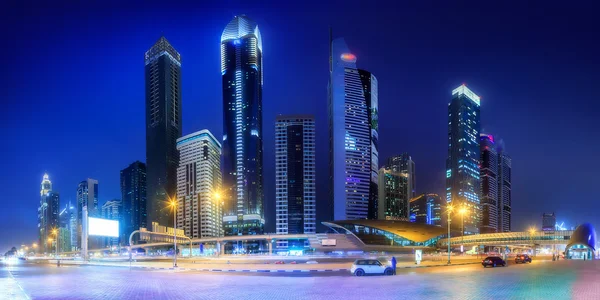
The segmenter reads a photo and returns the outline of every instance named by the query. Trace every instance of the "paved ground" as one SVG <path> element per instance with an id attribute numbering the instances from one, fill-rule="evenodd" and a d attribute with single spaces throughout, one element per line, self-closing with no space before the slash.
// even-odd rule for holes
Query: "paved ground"
<path id="1" fill-rule="evenodd" d="M 483 268 L 478 265 L 408 269 L 400 269 L 397 276 L 354 277 L 343 274 L 324 276 L 293 276 L 233 275 L 185 271 L 168 271 L 129 270 L 125 268 L 96 266 L 67 266 L 59 268 L 49 265 L 25 264 L 0 268 L 0 299 L 212 299 L 423 299 L 600 299 L 600 261 L 535 261 L 531 264 L 514 265 L 504 268 Z"/>

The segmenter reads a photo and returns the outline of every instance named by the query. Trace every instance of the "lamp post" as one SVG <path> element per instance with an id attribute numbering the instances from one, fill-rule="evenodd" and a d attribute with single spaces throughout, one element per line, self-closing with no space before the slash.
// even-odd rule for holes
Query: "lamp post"
<path id="1" fill-rule="evenodd" d="M 52 233 L 55 237 L 56 241 L 55 250 L 55 255 L 57 258 L 58 260 L 58 248 L 59 240 L 58 231 L 55 227 L 53 230 L 52 228 Z"/>
<path id="2" fill-rule="evenodd" d="M 177 225 L 176 220 L 177 222 L 177 213 L 176 208 L 177 204 L 175 200 L 171 198 L 170 205 L 173 209 L 174 215 L 174 231 L 173 235 L 174 241 L 174 250 L 173 263 L 173 267 L 176 268 L 177 266 L 177 247 L 177 239 L 176 235 Z"/>
<path id="3" fill-rule="evenodd" d="M 459 211 L 459 212 L 461 216 L 461 221 L 462 225 L 461 230 L 461 252 L 464 248 L 464 216 L 468 211 L 466 207 L 462 207 Z"/>
<path id="4" fill-rule="evenodd" d="M 453 209 L 452 205 L 449 204 L 447 207 L 447 211 L 448 217 L 447 216 L 448 226 L 448 236 L 447 240 L 448 252 L 448 259 L 447 264 L 451 264 L 451 255 L 450 239 L 451 235 L 450 231 L 451 217 L 451 213 Z"/>
<path id="5" fill-rule="evenodd" d="M 532 243 L 532 256 L 535 256 L 536 252 L 535 249 L 535 245 L 533 241 L 533 236 L 536 232 L 535 228 L 533 227 L 532 226 L 529 230 L 531 243 Z"/>

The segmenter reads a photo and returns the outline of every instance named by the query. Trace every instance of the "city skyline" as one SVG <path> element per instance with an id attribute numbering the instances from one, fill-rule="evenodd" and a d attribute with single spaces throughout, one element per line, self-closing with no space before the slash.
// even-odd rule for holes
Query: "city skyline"
<path id="1" fill-rule="evenodd" d="M 434 108 L 427 108 L 438 112 L 434 115 L 443 122 L 437 122 L 443 124 L 444 120 L 444 114 L 439 114 L 439 106 L 443 109 L 444 107 L 443 103 L 447 101 L 448 87 L 457 85 L 463 80 L 469 83 L 469 86 L 473 86 L 475 90 L 480 91 L 484 96 L 483 102 L 490 100 L 489 101 L 490 105 L 496 105 L 488 109 L 491 110 L 498 107 L 498 102 L 502 99 L 506 99 L 507 95 L 503 96 L 500 92 L 500 86 L 505 86 L 500 82 L 496 82 L 493 80 L 487 80 L 478 78 L 470 81 L 470 77 L 475 75 L 467 75 L 468 71 L 460 71 L 459 74 L 447 75 L 446 79 L 454 82 L 440 84 L 434 80 L 432 82 L 428 82 L 426 86 L 437 91 L 433 94 L 440 94 L 443 96 L 437 97 L 433 97 L 436 104 Z M 118 189 L 119 189 L 117 172 L 119 171 L 121 166 L 127 165 L 122 161 L 130 162 L 139 159 L 143 159 L 143 157 L 138 154 L 142 151 L 138 149 L 135 155 L 127 154 L 127 157 L 122 157 L 117 159 L 119 163 L 120 167 L 114 168 L 111 166 L 110 170 L 108 167 L 103 171 L 98 171 L 97 168 L 102 169 L 96 165 L 89 168 L 91 169 L 83 169 L 80 167 L 70 167 L 70 170 L 76 170 L 77 176 L 73 177 L 82 178 L 88 178 L 86 177 L 98 178 L 103 185 L 103 192 L 99 204 L 101 204 L 107 200 L 112 198 L 119 197 Z M 55 163 L 49 163 L 36 165 L 34 170 L 27 168 L 29 171 L 27 180 L 24 182 L 30 182 L 34 179 L 39 182 L 40 173 L 47 171 L 52 177 L 54 182 L 60 182 L 60 188 L 55 189 L 61 193 L 61 201 L 67 201 L 74 198 L 74 192 L 72 187 L 78 182 L 70 180 L 69 175 L 65 176 L 61 174 L 66 171 L 59 170 L 59 165 L 64 164 L 69 165 L 69 157 L 62 157 L 62 159 L 58 156 Z M 498 130 L 492 130 L 495 132 L 500 132 L 500 136 L 510 141 L 510 146 L 521 150 L 519 151 L 515 151 L 511 150 L 510 152 L 514 159 L 517 159 L 522 162 L 528 159 L 523 153 L 524 146 L 520 146 L 519 143 L 530 139 L 529 135 L 527 138 L 523 137 L 519 140 L 515 130 L 511 135 L 510 130 L 505 130 L 505 125 L 510 126 L 507 122 L 508 117 L 505 113 L 498 116 L 494 116 L 490 113 L 486 113 L 486 108 L 483 106 L 482 118 L 486 119 L 482 123 L 485 125 L 489 121 L 492 125 L 489 126 L 498 126 Z M 419 190 L 419 193 L 425 191 L 425 189 L 441 193 L 438 182 L 437 184 L 435 178 L 439 178 L 439 174 L 431 175 L 431 173 L 440 173 L 443 169 L 443 163 L 442 165 L 425 162 L 430 157 L 435 161 L 439 161 L 440 159 L 437 154 L 431 155 L 425 155 L 426 151 L 415 151 L 413 147 L 412 149 L 406 149 L 410 153 L 414 153 L 415 159 L 421 170 L 422 162 L 426 164 L 425 171 L 426 180 L 419 180 L 420 184 L 419 188 L 423 188 L 423 190 Z M 389 75 L 389 73 L 382 73 L 387 75 L 382 76 L 378 70 L 382 68 L 376 66 L 379 65 L 370 58 L 379 55 L 374 49 L 368 50 L 369 47 L 364 44 L 358 43 L 358 45 L 354 46 L 355 42 L 352 42 L 353 48 L 363 54 L 358 56 L 362 59 L 366 59 L 367 63 L 366 64 L 365 69 L 371 70 L 376 74 L 378 74 L 378 78 L 381 82 L 384 79 L 388 81 L 393 79 L 394 77 Z M 215 72 L 211 72 L 212 75 L 206 74 L 198 69 L 186 70 L 188 76 L 193 77 L 188 81 L 184 81 L 184 85 L 188 84 L 191 85 L 196 84 L 200 80 L 194 78 L 215 77 Z M 317 89 L 321 93 L 315 93 L 315 95 L 319 96 L 318 101 L 319 105 L 319 110 L 317 118 L 317 132 L 322 132 L 326 130 L 323 127 L 326 123 L 318 117 L 323 115 L 322 111 L 324 110 L 323 103 L 323 96 L 318 95 L 324 95 L 323 88 Z M 549 210 L 558 211 L 559 219 L 562 214 L 560 210 L 565 211 L 561 207 L 554 204 L 556 206 L 544 207 L 540 207 L 534 211 L 535 206 L 524 207 L 529 210 L 529 215 L 538 215 L 542 211 Z M 515 197 L 515 202 L 521 203 L 525 201 L 525 199 L 529 200 L 526 193 L 523 192 L 523 185 L 531 181 L 525 181 L 524 183 L 520 183 L 521 187 L 519 187 L 519 194 L 513 188 L 513 194 Z M 191 96 L 191 100 L 184 100 L 183 106 L 190 105 L 194 102 L 206 103 L 203 101 L 211 101 L 217 103 L 219 98 L 211 96 L 210 99 L 198 101 L 199 98 Z M 401 150 L 405 150 L 397 144 L 389 144 L 383 143 L 381 147 L 385 149 L 386 153 L 389 154 L 394 151 Z M 519 174 L 520 178 L 526 179 L 526 170 L 524 170 L 527 166 L 520 163 L 515 165 L 517 165 L 519 169 L 515 169 L 515 174 Z M 262 125 L 267 129 L 274 118 L 273 112 L 273 108 L 270 108 L 271 112 L 269 114 L 265 113 L 265 120 Z M 323 73 L 323 64 L 326 71 L 326 58 L 323 60 L 323 54 L 320 54 L 319 59 L 313 59 L 318 62 L 320 68 L 318 73 Z M 214 125 L 216 123 L 220 123 L 217 121 L 208 123 L 213 123 L 205 126 L 197 126 L 195 129 L 207 127 L 216 132 L 220 132 L 218 124 Z M 190 127 L 184 128 L 184 133 L 194 131 L 194 126 L 202 123 L 203 122 L 195 119 Z M 262 24 L 261 21 L 270 19 L 259 13 L 254 13 L 246 12 L 253 17 L 259 16 L 258 23 Z M 269 92 L 271 93 L 269 98 L 265 97 L 265 102 L 271 104 L 275 103 L 278 98 L 273 96 L 273 92 Z M 102 161 L 109 159 L 114 152 L 107 151 L 109 156 L 101 152 L 97 152 L 96 156 L 104 157 Z M 19 202 L 33 202 L 34 197 L 28 196 L 30 197 L 18 196 L 22 200 Z M 155 35 L 151 40 L 145 40 L 144 43 L 147 44 L 160 35 L 160 32 L 147 33 L 147 35 Z M 445 129 L 443 125 L 436 124 L 436 127 L 432 130 L 444 133 Z M 583 211 L 579 216 L 571 214 L 570 218 L 574 219 L 578 218 L 582 220 L 585 219 L 585 215 Z M 387 126 L 392 122 L 393 118 L 386 117 L 382 117 L 381 120 L 389 119 L 386 121 L 382 121 L 382 124 L 389 124 Z M 394 99 L 389 97 L 390 90 L 384 92 L 383 83 L 380 92 L 389 95 L 381 99 Z M 269 145 L 273 136 L 266 138 L 265 147 L 271 147 Z M 536 131 L 534 125 L 530 124 L 529 125 L 534 128 L 530 128 L 537 134 L 542 134 L 542 138 L 545 135 L 540 131 Z M 268 32 L 273 35 L 276 35 L 272 25 L 266 28 L 271 29 L 263 34 Z M 123 144 L 133 148 L 138 148 L 141 146 L 132 144 L 127 142 Z M 20 189 L 24 191 L 34 190 L 33 187 L 39 183 L 33 185 L 29 184 L 27 189 Z M 323 32 L 322 36 L 325 40 L 324 44 L 326 45 L 326 27 L 321 29 Z M 523 218 L 524 213 L 515 211 L 521 217 L 517 218 L 513 218 L 513 220 L 519 222 L 519 218 Z M 139 75 L 139 67 L 132 69 L 126 72 L 133 72 Z M 392 137 L 393 135 L 391 131 L 389 131 L 392 127 L 382 127 L 388 130 L 387 136 Z M 443 145 L 443 139 L 440 140 L 436 138 L 437 142 L 435 147 L 438 148 L 441 143 Z M 353 36 L 353 34 L 344 31 L 339 33 L 345 36 Z M 323 87 L 325 83 L 321 80 L 317 80 L 318 87 Z M 271 181 L 266 178 L 265 182 L 271 186 L 265 189 L 267 190 L 272 189 L 272 184 L 267 182 Z M 140 101 L 136 101 L 137 105 L 135 111 L 139 113 L 140 110 L 139 105 Z M 526 103 L 518 107 L 527 109 L 529 104 Z M 319 47 L 323 48 L 323 42 L 317 42 L 314 43 L 320 45 Z M 227 18 L 219 19 L 221 23 L 226 22 Z M 524 224 L 522 222 L 521 224 L 513 227 L 522 228 Z M 317 144 L 320 145 L 325 145 L 328 143 L 321 143 L 318 139 Z M 180 35 L 178 38 L 180 41 L 186 37 Z M 323 156 L 326 157 L 326 155 L 317 154 L 318 159 Z M 19 178 L 24 178 L 24 174 L 19 173 Z M 187 99 L 188 95 L 184 91 L 184 99 Z M 28 209 L 30 213 L 22 215 L 32 215 L 32 210 Z M 135 57 L 129 55 L 129 59 L 135 60 Z M 323 153 L 324 149 L 321 147 L 318 152 Z M 214 39 L 207 41 L 214 44 L 215 43 Z M 276 64 L 276 60 L 270 62 L 271 65 Z M 118 139 L 120 135 L 117 133 L 113 133 Z M 56 129 L 56 125 L 52 124 L 50 127 Z M 273 153 L 272 148 L 265 151 Z M 288 109 L 298 111 L 296 107 Z M 386 89 L 392 89 L 389 84 L 388 84 Z M 410 143 L 411 139 L 403 138 Z M 505 118 L 503 122 L 499 122 L 501 118 Z M 139 136 L 139 130 L 134 134 Z M 133 141 L 137 141 L 139 138 L 133 138 Z M 565 215 L 569 216 L 568 209 Z M 576 223 L 577 219 L 570 222 Z M 171 36 L 168 32 L 165 36 Z M 272 51 L 270 55 L 274 55 L 274 51 Z M 115 153 L 121 153 L 120 149 Z M 267 199 L 273 199 L 270 195 Z M 538 185 L 539 189 L 544 186 Z M 496 94 L 494 95 L 494 89 L 496 89 Z M 215 60 L 211 55 L 210 59 Z M 550 205 L 557 202 L 550 202 Z M 140 66 L 138 62 L 135 66 Z M 269 82 L 267 78 L 264 82 Z M 206 115 L 210 113 L 208 109 Z M 420 134 L 425 134 L 426 130 Z M 272 86 L 277 84 L 268 84 Z M 434 151 L 435 153 L 439 153 L 439 151 Z M 140 95 L 137 91 L 135 94 Z M 198 120 L 203 118 L 197 117 Z M 415 130 L 420 131 L 417 127 Z M 175 44 L 179 44 L 178 40 Z M 275 75 L 271 75 L 272 79 Z M 422 114 L 424 110 L 420 110 Z M 309 111 L 309 113 L 313 113 L 313 111 Z M 382 155 L 382 157 L 386 157 L 386 155 Z M 421 186 L 422 182 L 425 186 Z M 264 23 L 269 24 L 269 21 Z M 439 137 L 439 134 L 434 135 Z M 321 189 L 317 188 L 318 192 Z M 533 202 L 536 203 L 540 204 L 540 202 Z M 381 100 L 383 104 L 385 101 Z M 516 183 L 518 180 L 515 180 L 515 185 Z M 355 36 L 354 39 L 358 39 Z M 268 47 L 274 47 L 273 45 Z M 274 70 L 269 72 L 275 72 Z M 320 75 L 318 76 L 322 77 L 324 76 Z M 489 90 L 491 92 L 485 92 Z M 430 144 L 429 147 L 433 147 Z M 540 172 L 537 169 L 536 172 Z M 536 196 L 542 198 L 542 196 Z M 560 196 L 556 196 L 557 199 Z M 334 29 L 339 27 L 334 27 Z M 187 55 L 187 57 L 192 55 Z M 516 116 L 518 121 L 518 116 Z"/>

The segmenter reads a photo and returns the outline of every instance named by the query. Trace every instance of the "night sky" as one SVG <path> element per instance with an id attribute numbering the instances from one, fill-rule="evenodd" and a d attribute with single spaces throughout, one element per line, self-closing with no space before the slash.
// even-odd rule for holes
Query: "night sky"
<path id="1" fill-rule="evenodd" d="M 558 220 L 572 226 L 584 222 L 600 225 L 597 207 L 600 163 L 600 127 L 596 121 L 600 108 L 600 29 L 597 4 L 581 2 L 492 3 L 483 1 L 448 4 L 444 1 L 390 5 L 385 2 L 369 1 L 307 2 L 303 1 L 251 2 L 221 2 L 212 4 L 152 2 L 123 5 L 106 1 L 90 4 L 8 1 L 0 9 L 2 44 L 0 131 L 1 142 L 0 250 L 37 240 L 37 212 L 41 176 L 47 171 L 63 203 L 75 199 L 77 183 L 89 177 L 99 180 L 100 204 L 120 196 L 119 171 L 135 160 L 145 161 L 144 54 L 163 33 L 182 56 L 183 135 L 205 128 L 222 137 L 222 106 L 219 45 L 222 28 L 237 14 L 246 14 L 257 22 L 263 38 L 264 72 L 263 121 L 266 201 L 274 205 L 274 122 L 277 114 L 316 114 L 317 130 L 318 200 L 327 197 L 327 146 L 328 27 L 332 25 L 334 37 L 345 37 L 359 67 L 372 72 L 379 80 L 380 163 L 393 154 L 408 152 L 417 164 L 417 191 L 443 193 L 445 186 L 445 161 L 447 153 L 447 108 L 451 90 L 464 82 L 482 98 L 482 128 L 504 142 L 513 164 L 513 230 L 522 230 L 541 222 L 541 212 L 556 212 Z"/>

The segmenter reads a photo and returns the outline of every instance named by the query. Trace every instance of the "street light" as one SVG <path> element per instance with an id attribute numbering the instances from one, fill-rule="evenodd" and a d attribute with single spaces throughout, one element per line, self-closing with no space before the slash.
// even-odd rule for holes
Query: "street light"
<path id="1" fill-rule="evenodd" d="M 464 216 L 468 211 L 468 209 L 467 208 L 463 206 L 459 211 L 459 212 L 461 216 L 462 227 L 461 232 L 461 252 L 464 248 Z"/>
<path id="2" fill-rule="evenodd" d="M 176 234 L 177 226 L 176 222 L 177 220 L 177 213 L 176 209 L 177 203 L 174 199 L 170 199 L 169 205 L 173 208 L 174 216 L 174 231 L 173 235 L 174 239 L 174 250 L 173 263 L 173 267 L 176 268 L 177 266 L 177 240 Z"/>
<path id="3" fill-rule="evenodd" d="M 450 215 L 453 209 L 453 205 L 449 204 L 447 206 L 447 210 L 448 218 L 447 216 L 448 228 L 448 236 L 447 240 L 448 252 L 448 259 L 447 264 L 451 264 L 450 247 L 450 236 L 451 238 L 450 229 L 451 219 L 451 215 Z"/>
<path id="4" fill-rule="evenodd" d="M 55 254 L 58 259 L 58 247 L 59 241 L 58 230 L 55 228 L 52 229 L 52 233 L 55 237 L 56 239 L 55 252 L 56 250 Z"/>
<path id="5" fill-rule="evenodd" d="M 529 230 L 530 236 L 530 238 L 532 245 L 533 256 L 535 256 L 536 252 L 535 249 L 535 245 L 533 241 L 533 236 L 536 232 L 536 229 L 533 227 L 532 226 Z"/>

